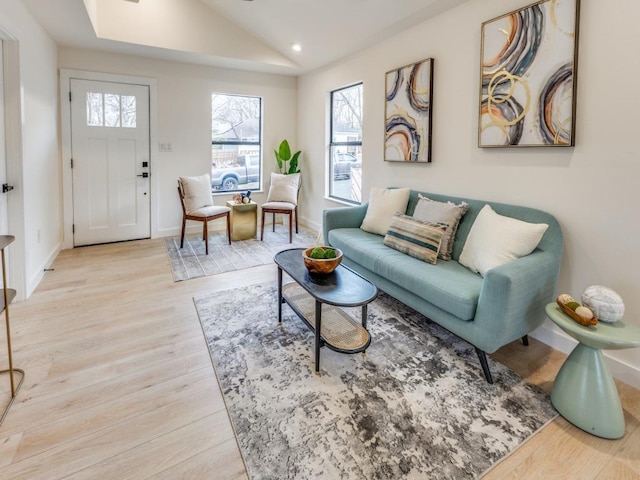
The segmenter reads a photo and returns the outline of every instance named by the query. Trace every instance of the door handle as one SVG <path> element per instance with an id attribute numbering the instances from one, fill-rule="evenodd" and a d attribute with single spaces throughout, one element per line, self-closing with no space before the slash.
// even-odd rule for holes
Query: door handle
<path id="1" fill-rule="evenodd" d="M 13 186 L 8 184 L 9 183 L 5 183 L 3 184 L 2 185 L 2 193 L 6 193 L 14 189 L 14 187 Z"/>
<path id="2" fill-rule="evenodd" d="M 149 173 L 148 172 L 144 172 L 141 174 L 136 176 L 139 176 L 137 177 L 147 178 L 149 177 Z"/>

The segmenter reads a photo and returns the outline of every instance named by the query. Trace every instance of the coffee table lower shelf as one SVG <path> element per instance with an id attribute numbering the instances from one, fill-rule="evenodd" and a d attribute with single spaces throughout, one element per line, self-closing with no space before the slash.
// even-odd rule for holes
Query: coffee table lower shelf
<path id="1" fill-rule="evenodd" d="M 320 303 L 321 313 L 320 346 L 326 346 L 332 350 L 342 353 L 351 354 L 365 352 L 371 341 L 369 332 L 339 307 Z M 289 283 L 282 286 L 282 293 L 283 299 L 314 333 L 316 326 L 316 300 L 296 283 Z M 315 371 L 318 373 L 319 365 Z"/>

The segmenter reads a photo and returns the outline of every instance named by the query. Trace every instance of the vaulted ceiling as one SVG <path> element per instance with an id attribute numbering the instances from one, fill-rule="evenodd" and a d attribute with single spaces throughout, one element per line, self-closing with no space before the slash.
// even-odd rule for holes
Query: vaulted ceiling
<path id="1" fill-rule="evenodd" d="M 133 54 L 178 61 L 292 75 L 297 75 L 326 65 L 467 1 L 465 0 L 169 0 L 21 0 L 59 45 Z M 295 43 L 302 49 L 297 52 L 292 48 Z"/>

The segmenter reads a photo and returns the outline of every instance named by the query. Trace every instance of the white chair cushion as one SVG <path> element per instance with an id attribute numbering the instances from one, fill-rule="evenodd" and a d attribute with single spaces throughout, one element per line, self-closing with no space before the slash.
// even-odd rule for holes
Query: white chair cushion
<path id="1" fill-rule="evenodd" d="M 188 215 L 197 217 L 201 217 L 203 218 L 217 215 L 227 213 L 225 212 L 230 212 L 230 208 L 221 206 L 209 206 L 203 207 L 192 211 Z"/>
<path id="2" fill-rule="evenodd" d="M 373 187 L 370 192 L 369 201 L 366 214 L 361 226 L 362 230 L 384 236 L 387 232 L 394 214 L 397 212 L 405 214 L 410 194 L 410 188 L 402 188 L 390 189 L 377 187 Z"/>
<path id="3" fill-rule="evenodd" d="M 300 173 L 286 175 L 277 173 L 271 173 L 271 181 L 267 201 L 267 203 L 272 202 L 286 202 L 295 205 L 297 204 L 297 198 L 300 179 Z"/>
<path id="4" fill-rule="evenodd" d="M 214 205 L 213 204 L 211 189 L 211 181 L 209 173 L 198 176 L 190 177 L 178 177 L 182 187 L 184 195 L 185 207 L 187 214 L 192 215 L 192 212 L 200 208 Z"/>
<path id="5" fill-rule="evenodd" d="M 286 202 L 266 202 L 268 203 L 264 203 L 261 207 L 263 209 L 270 209 L 289 210 L 291 211 L 295 209 L 296 205 Z"/>

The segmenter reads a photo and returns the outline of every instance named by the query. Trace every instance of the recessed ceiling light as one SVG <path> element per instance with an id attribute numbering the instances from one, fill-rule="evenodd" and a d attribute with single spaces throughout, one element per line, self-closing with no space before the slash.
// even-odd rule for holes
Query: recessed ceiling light
<path id="1" fill-rule="evenodd" d="M 297 52 L 300 52 L 302 49 L 301 45 L 298 43 L 293 43 L 291 48 L 293 48 L 291 49 Z"/>

